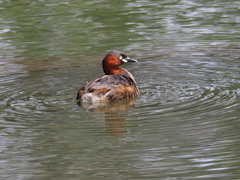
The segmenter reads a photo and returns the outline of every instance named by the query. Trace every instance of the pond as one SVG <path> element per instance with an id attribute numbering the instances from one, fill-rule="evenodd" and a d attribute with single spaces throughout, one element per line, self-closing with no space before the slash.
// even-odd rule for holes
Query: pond
<path id="1" fill-rule="evenodd" d="M 101 0 L 87 1 L 45 0 L 7 1 L 0 1 L 0 111 L 0 178 L 6 179 L 149 179 L 238 179 L 240 175 L 240 115 L 239 111 L 240 83 L 240 32 L 239 1 L 169 0 L 158 1 L 150 0 L 134 0 L 113 1 Z M 101 61 L 108 52 L 115 49 L 123 51 L 129 56 L 138 60 L 138 63 L 123 66 L 134 75 L 141 93 L 136 102 L 122 103 L 117 102 L 101 108 L 86 108 L 78 106 L 75 99 L 77 90 L 88 81 L 103 75 Z"/>

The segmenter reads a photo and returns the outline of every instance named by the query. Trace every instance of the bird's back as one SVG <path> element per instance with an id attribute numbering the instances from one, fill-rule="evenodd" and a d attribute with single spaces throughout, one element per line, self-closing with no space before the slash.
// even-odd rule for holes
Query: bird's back
<path id="1" fill-rule="evenodd" d="M 105 75 L 90 82 L 84 87 L 79 90 L 77 97 L 77 99 L 83 102 L 104 102 L 116 100 L 126 99 L 130 98 L 135 97 L 138 95 L 138 88 L 135 81 L 130 75 L 130 77 L 123 75 L 118 75 Z"/>

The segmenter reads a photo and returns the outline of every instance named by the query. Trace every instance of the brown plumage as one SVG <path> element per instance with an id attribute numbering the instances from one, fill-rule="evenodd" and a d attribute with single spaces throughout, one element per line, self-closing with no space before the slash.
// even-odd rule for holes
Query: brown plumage
<path id="1" fill-rule="evenodd" d="M 137 62 L 137 61 L 128 57 L 125 53 L 118 51 L 112 51 L 106 55 L 102 62 L 103 70 L 105 75 L 101 77 L 91 81 L 87 83 L 85 87 L 80 88 L 77 95 L 77 99 L 78 103 L 84 102 L 88 102 L 92 103 L 97 102 L 106 102 L 137 97 L 139 93 L 139 90 L 136 83 L 134 78 L 131 73 L 124 69 L 119 67 L 121 64 L 129 62 Z"/>

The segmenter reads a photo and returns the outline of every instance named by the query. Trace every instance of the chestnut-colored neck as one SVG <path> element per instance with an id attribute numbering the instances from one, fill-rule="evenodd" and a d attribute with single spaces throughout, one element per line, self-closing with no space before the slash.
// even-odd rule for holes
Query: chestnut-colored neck
<path id="1" fill-rule="evenodd" d="M 124 70 L 124 69 L 117 67 L 105 67 L 103 66 L 104 73 L 107 75 L 122 74 L 123 74 Z"/>

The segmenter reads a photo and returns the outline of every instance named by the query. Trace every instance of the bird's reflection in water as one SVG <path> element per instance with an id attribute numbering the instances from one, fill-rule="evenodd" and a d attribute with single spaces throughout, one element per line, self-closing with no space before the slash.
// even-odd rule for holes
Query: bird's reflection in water
<path id="1" fill-rule="evenodd" d="M 126 128 L 126 124 L 125 121 L 127 117 L 127 113 L 122 113 L 125 111 L 130 110 L 134 108 L 134 104 L 137 99 L 135 97 L 134 99 L 130 99 L 113 102 L 105 103 L 82 103 L 78 105 L 88 111 L 95 112 L 103 112 L 104 114 L 106 128 L 109 133 L 113 136 L 117 137 L 121 137 L 127 132 Z"/>

